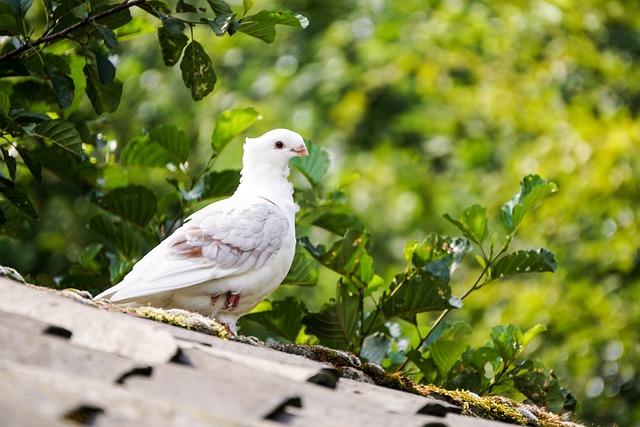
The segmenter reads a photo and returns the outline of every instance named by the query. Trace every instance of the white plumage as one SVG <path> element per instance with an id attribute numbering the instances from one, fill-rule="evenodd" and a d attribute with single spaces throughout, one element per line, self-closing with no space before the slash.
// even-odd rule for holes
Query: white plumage
<path id="1" fill-rule="evenodd" d="M 213 317 L 227 325 L 232 333 L 236 333 L 235 325 L 238 318 L 251 310 L 280 284 L 288 272 L 294 256 L 296 243 L 294 217 L 299 208 L 292 199 L 293 188 L 287 179 L 289 175 L 289 161 L 292 157 L 309 155 L 301 135 L 286 129 L 275 129 L 255 139 L 247 138 L 245 142 L 240 184 L 235 193 L 229 198 L 212 204 L 191 215 L 182 226 L 139 261 L 128 275 L 118 284 L 96 296 L 95 299 L 105 298 L 115 303 L 130 306 L 151 306 L 165 308 L 181 308 Z"/>

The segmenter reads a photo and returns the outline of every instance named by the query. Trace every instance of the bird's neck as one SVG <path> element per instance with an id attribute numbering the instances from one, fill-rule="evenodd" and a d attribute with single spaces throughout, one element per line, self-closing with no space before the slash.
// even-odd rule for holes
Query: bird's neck
<path id="1" fill-rule="evenodd" d="M 252 168 L 243 168 L 239 186 L 233 196 L 244 196 L 249 197 L 256 196 L 264 198 L 272 202 L 288 213 L 293 217 L 298 210 L 298 206 L 293 201 L 293 186 L 287 179 L 289 175 L 289 170 L 288 165 L 284 170 L 280 170 L 270 165 L 262 165 Z"/>

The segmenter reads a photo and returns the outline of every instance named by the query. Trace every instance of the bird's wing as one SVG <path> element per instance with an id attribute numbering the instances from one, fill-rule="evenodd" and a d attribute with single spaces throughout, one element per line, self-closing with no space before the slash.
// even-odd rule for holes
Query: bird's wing
<path id="1" fill-rule="evenodd" d="M 211 205 L 192 215 L 186 223 L 136 264 L 134 268 L 121 283 L 95 297 L 108 297 L 115 302 L 145 296 L 195 285 L 228 276 L 238 275 L 263 266 L 272 255 L 280 249 L 284 242 L 290 226 L 287 217 L 277 205 L 265 199 L 256 197 L 239 201 L 232 198 Z"/>

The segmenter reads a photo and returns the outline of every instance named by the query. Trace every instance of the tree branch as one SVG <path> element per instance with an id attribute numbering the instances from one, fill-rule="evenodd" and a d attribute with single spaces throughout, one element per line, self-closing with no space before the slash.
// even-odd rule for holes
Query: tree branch
<path id="1" fill-rule="evenodd" d="M 42 44 L 56 41 L 65 37 L 70 33 L 95 21 L 114 14 L 124 10 L 147 2 L 147 0 L 125 0 L 125 2 L 119 4 L 110 9 L 104 11 L 95 15 L 90 16 L 58 32 L 42 36 L 38 39 L 32 42 L 27 42 L 21 46 L 1 56 L 0 57 L 0 62 L 11 58 L 36 47 Z"/>

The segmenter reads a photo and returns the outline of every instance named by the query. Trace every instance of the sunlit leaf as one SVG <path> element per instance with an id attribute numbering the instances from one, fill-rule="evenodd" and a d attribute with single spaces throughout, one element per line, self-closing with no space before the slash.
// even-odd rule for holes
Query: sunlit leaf
<path id="1" fill-rule="evenodd" d="M 60 119 L 44 121 L 37 125 L 33 133 L 33 136 L 54 145 L 78 156 L 82 156 L 82 141 L 73 123 Z"/>
<path id="2" fill-rule="evenodd" d="M 446 378 L 453 367 L 459 360 L 468 347 L 467 341 L 461 340 L 454 341 L 452 340 L 437 340 L 429 346 L 429 352 L 435 363 L 442 378 Z"/>
<path id="3" fill-rule="evenodd" d="M 511 200 L 504 205 L 502 209 L 504 223 L 510 231 L 514 231 L 518 226 L 526 214 L 530 212 L 542 199 L 558 191 L 556 183 L 546 181 L 537 175 L 528 175 L 522 180 L 520 192 L 514 196 Z"/>
<path id="4" fill-rule="evenodd" d="M 538 335 L 546 331 L 547 331 L 547 326 L 543 324 L 538 324 L 526 331 L 523 336 L 523 347 L 526 347 L 531 341 L 534 338 Z"/>
<path id="5" fill-rule="evenodd" d="M 524 338 L 521 330 L 515 325 L 511 324 L 507 326 L 501 325 L 493 326 L 490 332 L 490 336 L 493 347 L 507 365 L 512 363 L 523 349 L 523 342 Z"/>
<path id="6" fill-rule="evenodd" d="M 275 25 L 286 25 L 305 29 L 308 24 L 308 19 L 302 15 L 286 10 L 263 10 L 254 15 L 244 17 L 238 26 L 238 31 L 260 39 L 270 44 L 275 41 L 276 32 Z"/>
<path id="7" fill-rule="evenodd" d="M 228 3 L 222 0 L 207 0 L 207 1 L 211 8 L 213 12 L 217 15 L 228 15 L 233 13 L 232 9 L 231 8 Z"/>
<path id="8" fill-rule="evenodd" d="M 453 224 L 470 240 L 479 245 L 481 245 L 488 235 L 489 234 L 487 213 L 486 212 L 486 208 L 476 204 L 466 209 L 461 218 L 457 219 L 452 218 L 449 214 L 445 214 L 444 217 Z"/>
<path id="9" fill-rule="evenodd" d="M 217 153 L 221 152 L 232 139 L 246 130 L 256 121 L 262 118 L 260 114 L 253 108 L 247 106 L 247 108 L 227 110 L 221 113 L 217 121 L 211 136 L 211 145 Z"/>
<path id="10" fill-rule="evenodd" d="M 298 169 L 313 186 L 318 186 L 321 180 L 327 173 L 330 163 L 329 154 L 325 149 L 310 142 L 306 142 L 309 154 L 309 156 L 303 157 L 296 157 L 291 160 L 291 165 Z"/>
<path id="11" fill-rule="evenodd" d="M 495 263 L 491 271 L 491 278 L 500 278 L 512 275 L 537 272 L 555 272 L 557 268 L 557 263 L 553 253 L 546 249 L 542 248 L 537 250 L 521 250 L 508 254 Z"/>
<path id="12" fill-rule="evenodd" d="M 157 200 L 153 192 L 144 187 L 135 185 L 130 185 L 126 187 L 117 188 L 111 191 L 99 200 L 100 205 L 112 213 L 120 217 L 140 226 L 146 226 L 156 213 L 157 205 Z"/>

